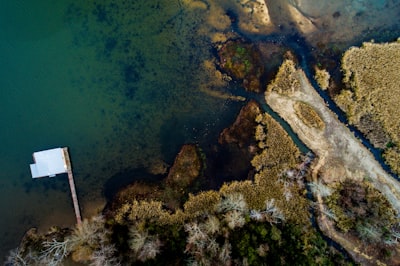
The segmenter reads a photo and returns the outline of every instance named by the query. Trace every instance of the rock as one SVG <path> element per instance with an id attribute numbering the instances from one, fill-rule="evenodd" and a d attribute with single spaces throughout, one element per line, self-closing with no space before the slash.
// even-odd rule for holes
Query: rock
<path id="1" fill-rule="evenodd" d="M 247 91 L 256 92 L 261 92 L 262 90 L 261 77 L 264 72 L 264 66 L 261 59 L 261 55 L 257 48 L 253 44 L 245 43 L 241 40 L 230 40 L 222 45 L 219 49 L 218 53 L 220 61 L 220 65 L 222 69 L 230 75 L 234 79 L 241 81 L 243 86 Z"/>

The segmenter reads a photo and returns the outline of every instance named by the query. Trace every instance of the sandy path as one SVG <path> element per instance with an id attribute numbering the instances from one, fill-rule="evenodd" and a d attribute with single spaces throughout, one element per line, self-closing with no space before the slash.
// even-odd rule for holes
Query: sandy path
<path id="1" fill-rule="evenodd" d="M 324 101 L 315 90 L 310 83 L 302 70 L 296 70 L 297 78 L 301 85 L 301 89 L 288 96 L 281 95 L 275 92 L 266 92 L 266 100 L 273 110 L 279 114 L 291 126 L 293 130 L 305 144 L 318 156 L 319 160 L 314 167 L 313 172 L 313 179 L 321 178 L 327 183 L 343 180 L 346 178 L 351 178 L 355 180 L 362 180 L 367 176 L 374 186 L 385 195 L 395 209 L 400 213 L 400 184 L 383 170 L 381 166 L 375 159 L 371 152 L 359 141 L 349 129 L 338 120 L 336 115 L 327 107 Z M 327 221 L 325 215 L 319 216 L 319 222 L 321 229 L 330 237 L 339 243 L 359 260 L 373 264 L 380 262 L 364 253 L 360 252 L 357 243 L 345 238 L 339 233 L 335 231 L 331 223 Z M 298 101 L 305 102 L 314 108 L 319 114 L 325 124 L 325 129 L 310 128 L 301 121 L 296 114 L 293 106 Z M 323 201 L 320 195 L 316 195 L 318 206 L 322 211 L 323 205 Z"/>

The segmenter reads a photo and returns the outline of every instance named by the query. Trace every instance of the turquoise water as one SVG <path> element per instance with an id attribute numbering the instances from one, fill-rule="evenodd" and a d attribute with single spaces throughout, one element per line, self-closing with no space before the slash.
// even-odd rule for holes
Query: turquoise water
<path id="1" fill-rule="evenodd" d="M 237 1 L 221 0 L 199 1 L 182 0 L 116 1 L 106 0 L 83 3 L 71 0 L 17 0 L 0 2 L 0 114 L 2 147 L 0 151 L 0 209 L 2 216 L 0 220 L 0 258 L 16 245 L 25 231 L 34 226 L 45 230 L 52 225 L 69 226 L 74 224 L 74 217 L 67 179 L 62 176 L 51 179 L 31 180 L 29 169 L 33 151 L 62 146 L 69 146 L 83 216 L 86 217 L 104 205 L 103 186 L 112 176 L 127 169 L 148 168 L 160 164 L 171 164 L 182 143 L 197 142 L 204 146 L 217 139 L 218 132 L 233 121 L 240 104 L 203 92 L 211 88 L 223 93 L 229 92 L 229 88 L 212 69 L 203 68 L 205 61 L 213 58 L 211 41 L 215 33 L 229 34 L 232 29 L 225 14 L 227 10 L 237 13 L 242 24 L 247 16 L 240 17 L 242 5 Z M 340 1 L 320 1 L 315 6 L 315 0 L 279 0 L 270 4 L 270 14 L 278 32 L 285 28 L 284 34 L 297 30 L 290 21 L 290 10 L 280 8 L 288 4 L 297 7 L 302 15 L 312 17 L 317 25 L 324 25 L 305 36 L 310 42 L 322 40 L 348 45 L 358 36 L 371 36 L 371 29 L 378 28 L 389 31 L 400 9 L 397 1 Z M 331 16 L 340 10 L 340 16 Z M 342 27 L 353 23 L 351 27 Z"/>
<path id="2" fill-rule="evenodd" d="M 75 223 L 67 179 L 62 176 L 51 179 L 31 180 L 29 166 L 34 151 L 68 145 L 71 154 L 77 188 L 84 216 L 92 211 L 93 206 L 101 206 L 103 185 L 112 175 L 129 168 L 149 167 L 162 161 L 170 165 L 181 144 L 187 142 L 208 140 L 214 128 L 219 130 L 232 121 L 220 121 L 229 111 L 229 103 L 222 99 L 210 97 L 197 89 L 204 77 L 196 73 L 203 60 L 210 57 L 209 46 L 204 44 L 205 40 L 189 37 L 198 22 L 189 20 L 178 4 L 170 1 L 139 1 L 114 5 L 111 1 L 100 4 L 75 4 L 70 0 L 57 1 L 43 0 L 37 1 L 19 0 L 0 3 L 0 114 L 2 147 L 0 151 L 0 208 L 2 216 L 0 224 L 0 239 L 1 255 L 16 246 L 23 233 L 32 226 L 47 228 L 51 225 L 68 226 Z"/>

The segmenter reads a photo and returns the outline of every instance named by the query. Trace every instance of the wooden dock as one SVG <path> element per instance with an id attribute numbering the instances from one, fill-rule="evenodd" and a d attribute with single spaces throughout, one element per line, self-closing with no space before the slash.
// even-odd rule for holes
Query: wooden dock
<path id="1" fill-rule="evenodd" d="M 68 177 L 73 203 L 75 213 L 77 222 L 77 225 L 80 225 L 82 222 L 81 214 L 80 211 L 79 204 L 76 192 L 74 180 L 73 176 L 72 169 L 68 148 L 64 147 L 63 149 L 64 157 L 66 165 Z"/>

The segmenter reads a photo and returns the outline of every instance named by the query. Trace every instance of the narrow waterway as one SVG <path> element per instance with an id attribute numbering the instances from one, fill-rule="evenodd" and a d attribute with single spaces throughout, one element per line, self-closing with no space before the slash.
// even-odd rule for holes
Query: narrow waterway
<path id="1" fill-rule="evenodd" d="M 314 72 L 310 68 L 310 62 L 316 62 L 316 61 L 311 52 L 312 46 L 302 37 L 298 34 L 283 35 L 277 34 L 266 35 L 254 34 L 250 34 L 244 31 L 235 23 L 233 25 L 234 30 L 240 33 L 238 34 L 251 42 L 273 43 L 277 43 L 284 46 L 293 51 L 296 57 L 299 61 L 299 65 L 306 75 L 308 79 L 321 97 L 323 98 L 330 110 L 336 114 L 340 122 L 346 125 L 372 154 L 386 172 L 390 173 L 396 180 L 400 181 L 399 177 L 391 171 L 390 167 L 385 163 L 382 157 L 382 150 L 375 148 L 367 138 L 355 127 L 349 124 L 346 115 L 329 96 L 327 91 L 322 90 L 314 78 Z M 284 128 L 289 134 L 300 149 L 303 152 L 308 150 L 298 137 L 290 128 L 266 103 L 263 95 L 245 95 L 248 97 L 253 98 L 259 102 L 263 107 L 263 109 L 275 118 Z M 382 41 L 395 41 L 392 36 L 387 40 L 377 33 L 375 39 L 381 39 Z M 358 39 L 353 45 L 361 45 Z M 340 64 L 341 58 L 337 58 L 337 64 Z M 350 47 L 350 43 L 345 47 Z M 400 31 L 398 28 L 397 30 L 400 35 Z M 236 17 L 233 21 L 237 21 Z"/>
<path id="2" fill-rule="evenodd" d="M 70 227 L 74 220 L 67 179 L 62 176 L 51 179 L 32 180 L 29 171 L 33 151 L 68 145 L 71 154 L 76 184 L 84 217 L 99 210 L 104 204 L 103 187 L 112 176 L 135 169 L 146 169 L 156 164 L 171 164 L 181 145 L 188 142 L 195 142 L 205 146 L 216 141 L 221 130 L 233 121 L 242 104 L 207 95 L 200 88 L 206 85 L 229 91 L 227 83 L 215 83 L 215 77 L 203 68 L 205 62 L 212 61 L 212 40 L 216 33 L 227 34 L 233 30 L 253 42 L 280 42 L 294 50 L 310 80 L 312 76 L 307 64 L 311 59 L 308 41 L 306 33 L 298 31 L 286 12 L 288 4 L 296 7 L 305 15 L 324 25 L 318 31 L 320 39 L 327 43 L 340 43 L 342 48 L 358 43 L 363 37 L 390 40 L 399 29 L 396 15 L 400 10 L 397 1 L 379 1 L 369 0 L 349 1 L 291 0 L 266 1 L 270 9 L 270 16 L 276 27 L 273 34 L 251 34 L 225 19 L 227 13 L 237 14 L 237 22 L 246 17 L 242 11 L 243 5 L 230 0 L 186 1 L 153 0 L 147 1 L 120 1 L 102 0 L 94 2 L 59 1 L 41 0 L 35 1 L 18 0 L 0 2 L 0 120 L 3 125 L 0 135 L 3 144 L 0 153 L 0 210 L 2 214 L 0 225 L 0 258 L 4 257 L 11 248 L 15 247 L 25 231 L 31 227 L 48 228 L 53 225 Z M 303 151 L 307 149 L 284 122 L 265 105 L 262 95 L 247 95 L 255 99 L 283 125 Z M 334 111 L 343 117 L 322 91 L 319 91 Z"/>

